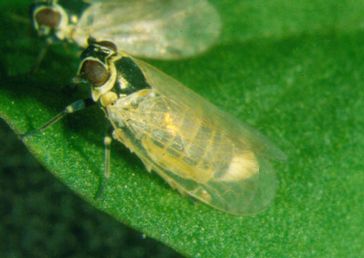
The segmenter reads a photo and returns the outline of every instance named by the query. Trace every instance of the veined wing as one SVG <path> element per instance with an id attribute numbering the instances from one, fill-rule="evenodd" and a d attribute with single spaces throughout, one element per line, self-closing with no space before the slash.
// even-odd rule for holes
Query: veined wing
<path id="1" fill-rule="evenodd" d="M 186 193 L 215 208 L 237 215 L 254 214 L 268 206 L 274 197 L 277 185 L 274 171 L 271 166 L 269 159 L 280 159 L 285 156 L 262 136 L 250 128 L 240 124 L 219 110 L 214 106 L 172 78 L 153 67 L 141 61 L 134 59 L 143 72 L 148 82 L 157 92 L 157 97 L 151 98 L 150 103 L 146 103 L 144 108 L 128 117 L 133 123 L 136 129 L 130 136 L 138 134 L 141 141 L 130 146 L 149 168 L 153 169 L 172 186 L 181 192 Z"/>
<path id="2" fill-rule="evenodd" d="M 246 145 L 249 145 L 252 150 L 258 155 L 270 160 L 274 159 L 279 160 L 285 160 L 287 156 L 264 136 L 250 126 L 238 120 L 227 113 L 222 111 L 187 87 L 173 78 L 154 67 L 138 59 L 133 58 L 133 61 L 139 66 L 150 85 L 169 98 L 179 103 L 188 107 L 193 107 L 194 110 L 204 115 L 204 119 L 213 121 L 218 127 L 237 142 L 241 142 Z"/>
<path id="3" fill-rule="evenodd" d="M 79 21 L 73 37 L 81 46 L 87 46 L 87 37 L 91 36 L 99 40 L 109 40 L 115 43 L 119 49 L 135 56 L 162 59 L 178 59 L 196 55 L 204 51 L 212 45 L 217 39 L 220 33 L 221 27 L 219 15 L 213 6 L 206 0 L 139 0 L 129 1 L 125 0 L 117 1 L 94 1 L 84 12 Z"/>

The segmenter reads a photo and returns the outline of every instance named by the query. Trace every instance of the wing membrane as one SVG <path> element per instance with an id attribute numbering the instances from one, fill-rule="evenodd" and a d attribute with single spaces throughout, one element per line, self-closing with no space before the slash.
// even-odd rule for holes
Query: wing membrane
<path id="1" fill-rule="evenodd" d="M 181 192 L 192 196 L 199 200 L 220 210 L 236 215 L 253 215 L 267 208 L 274 198 L 277 186 L 277 182 L 275 174 L 268 162 L 263 160 L 260 163 L 260 173 L 251 178 L 244 180 L 228 182 L 212 180 L 206 183 L 202 184 L 195 181 L 186 179 L 160 166 L 154 165 L 153 169 L 173 187 Z"/>
<path id="2" fill-rule="evenodd" d="M 138 59 L 133 58 L 133 59 L 141 69 L 150 85 L 169 98 L 181 104 L 194 109 L 197 112 L 204 114 L 204 119 L 209 120 L 218 125 L 221 130 L 238 142 L 249 145 L 251 149 L 258 154 L 268 159 L 285 160 L 286 158 L 285 154 L 273 144 L 264 136 L 248 125 L 238 120 L 225 112 L 222 111 L 181 83 L 154 67 Z"/>
<path id="3" fill-rule="evenodd" d="M 161 97 L 151 99 L 152 103 L 147 104 L 144 110 L 139 111 L 134 123 L 141 122 L 140 127 L 143 132 L 139 135 L 149 135 L 131 147 L 147 166 L 158 173 L 162 177 L 173 187 L 182 192 L 188 194 L 213 207 L 237 215 L 254 214 L 267 207 L 273 199 L 277 184 L 275 173 L 270 164 L 270 159 L 282 159 L 285 155 L 262 136 L 249 127 L 241 124 L 172 78 L 153 67 L 141 61 L 134 59 L 144 73 L 148 82 Z M 168 125 L 175 125 L 179 129 L 173 130 L 173 141 L 169 135 L 163 142 L 160 137 L 163 132 L 168 134 Z M 170 147 L 174 145 L 179 137 L 182 145 L 187 147 L 173 149 L 180 155 L 173 156 Z M 171 115 L 173 121 L 165 126 L 162 118 L 165 114 Z M 153 143 L 161 141 L 160 147 Z M 162 102 L 165 102 L 164 109 L 160 106 Z M 196 150 L 191 153 L 191 145 Z M 148 129 L 148 125 L 154 128 Z M 161 117 L 158 121 L 156 117 Z M 196 151 L 200 147 L 200 152 Z"/>
<path id="4" fill-rule="evenodd" d="M 219 15 L 212 5 L 206 0 L 140 0 L 128 1 L 124 0 L 122 1 L 110 1 L 96 2 L 86 9 L 81 17 L 74 35 L 74 39 L 82 46 L 86 45 L 87 39 L 90 35 L 98 40 L 108 40 L 112 41 L 117 45 L 119 49 L 135 56 L 162 59 L 177 59 L 196 55 L 204 51 L 216 41 L 220 33 L 221 28 Z"/>

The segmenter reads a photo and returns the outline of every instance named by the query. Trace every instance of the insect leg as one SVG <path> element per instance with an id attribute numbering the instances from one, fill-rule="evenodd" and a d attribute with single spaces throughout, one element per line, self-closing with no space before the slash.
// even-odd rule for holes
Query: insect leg
<path id="1" fill-rule="evenodd" d="M 104 190 L 111 173 L 110 172 L 111 149 L 111 145 L 113 138 L 112 140 L 111 133 L 112 127 L 109 127 L 106 134 L 104 138 L 104 175 L 101 180 L 99 188 L 95 196 L 95 198 L 99 198 L 102 194 Z"/>
<path id="2" fill-rule="evenodd" d="M 110 164 L 111 148 L 110 148 L 112 141 L 112 137 L 108 133 L 104 138 L 104 149 L 105 153 L 104 170 L 104 176 L 106 180 L 109 179 L 110 175 Z"/>
<path id="3" fill-rule="evenodd" d="M 67 106 L 66 106 L 64 110 L 59 113 L 39 128 L 26 133 L 20 136 L 23 138 L 29 137 L 37 133 L 40 133 L 44 131 L 51 126 L 66 116 L 66 115 L 71 114 L 84 109 L 95 104 L 95 102 L 90 98 L 86 98 L 88 99 L 78 100 Z"/>
<path id="4" fill-rule="evenodd" d="M 43 47 L 39 53 L 35 62 L 31 70 L 31 74 L 33 74 L 37 72 L 43 60 L 47 53 L 50 46 L 51 44 L 52 46 L 53 40 L 51 38 L 47 38 L 46 43 Z"/>

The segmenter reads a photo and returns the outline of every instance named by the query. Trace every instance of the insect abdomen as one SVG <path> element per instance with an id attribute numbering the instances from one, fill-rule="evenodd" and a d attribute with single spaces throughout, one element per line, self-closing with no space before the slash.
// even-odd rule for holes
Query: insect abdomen
<path id="1" fill-rule="evenodd" d="M 144 149 L 145 155 L 149 157 L 154 163 L 158 164 L 165 169 L 183 178 L 193 180 L 202 183 L 206 183 L 211 180 L 220 181 L 238 181 L 249 177 L 258 171 L 258 164 L 254 154 L 250 151 L 244 151 L 239 144 L 235 142 L 226 135 L 223 130 L 207 119 L 197 111 L 180 106 L 166 98 L 160 97 L 151 97 L 141 102 L 130 114 L 128 126 L 139 140 Z"/>

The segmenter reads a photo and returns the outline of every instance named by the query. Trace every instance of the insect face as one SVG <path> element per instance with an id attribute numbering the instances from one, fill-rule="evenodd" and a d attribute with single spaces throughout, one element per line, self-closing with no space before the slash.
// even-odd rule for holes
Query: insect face
<path id="1" fill-rule="evenodd" d="M 106 66 L 103 63 L 96 59 L 94 60 L 90 58 L 89 58 L 84 61 L 82 66 L 80 72 L 81 77 L 85 79 L 89 82 L 95 87 L 101 87 L 107 81 L 110 76 L 110 72 L 108 71 Z"/>
<path id="2" fill-rule="evenodd" d="M 114 94 L 119 97 L 129 95 L 140 90 L 150 88 L 143 73 L 140 68 L 131 57 L 124 53 L 118 52 L 115 44 L 109 41 L 96 41 L 91 38 L 88 40 L 89 45 L 83 52 L 81 56 L 81 63 L 79 69 L 78 76 L 87 81 L 91 84 L 93 100 L 97 101 L 100 97 L 100 96 L 112 90 Z M 113 100 L 115 95 L 113 95 Z"/>
<path id="3" fill-rule="evenodd" d="M 44 36 L 48 36 L 59 31 L 64 30 L 68 23 L 68 16 L 64 9 L 59 5 L 51 1 L 49 2 L 41 2 L 34 5 L 33 10 L 33 24 L 35 29 L 39 35 Z"/>
<path id="4" fill-rule="evenodd" d="M 105 94 L 110 92 L 114 86 L 116 79 L 117 73 L 114 65 L 112 61 L 113 57 L 117 57 L 117 48 L 112 42 L 106 41 L 95 42 L 93 39 L 89 39 L 90 46 L 86 49 L 84 51 L 81 56 L 81 63 L 79 69 L 78 76 L 91 84 L 91 90 L 94 101 L 98 101 L 101 96 L 105 95 L 105 97 L 101 100 L 102 104 L 110 104 L 110 99 L 113 100 L 115 99 L 115 94 L 112 94 L 112 98 L 110 98 L 110 94 Z"/>

